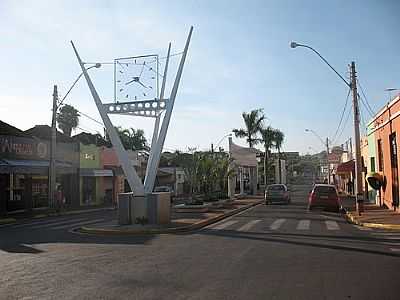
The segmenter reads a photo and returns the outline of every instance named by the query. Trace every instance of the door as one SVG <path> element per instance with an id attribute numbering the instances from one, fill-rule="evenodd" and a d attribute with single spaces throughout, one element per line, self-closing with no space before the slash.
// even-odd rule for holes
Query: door
<path id="1" fill-rule="evenodd" d="M 398 159 L 397 150 L 396 133 L 392 133 L 389 137 L 390 147 L 391 168 L 392 174 L 392 205 L 397 207 L 399 204 L 399 193 L 398 172 Z"/>

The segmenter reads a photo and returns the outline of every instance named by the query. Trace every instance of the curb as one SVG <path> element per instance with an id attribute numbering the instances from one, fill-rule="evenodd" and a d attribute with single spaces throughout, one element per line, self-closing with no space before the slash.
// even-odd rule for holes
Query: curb
<path id="1" fill-rule="evenodd" d="M 157 234 L 161 234 L 182 233 L 197 230 L 209 225 L 217 222 L 248 209 L 257 205 L 258 205 L 264 201 L 260 201 L 253 203 L 221 215 L 217 216 L 204 220 L 198 222 L 190 225 L 185 226 L 162 229 L 150 229 L 128 230 L 113 229 L 97 228 L 84 226 L 76 230 L 79 232 L 89 234 L 114 235 L 138 235 Z"/>
<path id="2" fill-rule="evenodd" d="M 12 223 L 16 222 L 16 219 L 14 218 L 3 218 L 5 219 L 0 219 L 0 225 L 3 225 Z"/>
<path id="3" fill-rule="evenodd" d="M 345 216 L 347 221 L 353 224 L 365 227 L 380 229 L 387 229 L 396 230 L 400 230 L 400 224 L 386 224 L 378 223 L 362 222 L 358 220 L 357 219 L 353 214 L 347 211 L 346 212 Z"/>
<path id="4" fill-rule="evenodd" d="M 105 207 L 103 208 L 99 208 L 83 210 L 76 210 L 60 212 L 52 212 L 45 214 L 39 214 L 32 217 L 32 218 L 37 219 L 48 217 L 63 216 L 68 215 L 72 215 L 79 214 L 88 213 L 106 210 L 113 210 L 113 208 L 111 207 Z"/>

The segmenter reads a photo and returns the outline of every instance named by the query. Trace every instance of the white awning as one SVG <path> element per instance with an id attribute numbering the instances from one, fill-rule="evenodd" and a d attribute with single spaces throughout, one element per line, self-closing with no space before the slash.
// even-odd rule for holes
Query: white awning
<path id="1" fill-rule="evenodd" d="M 233 143 L 234 142 L 230 142 L 229 147 L 230 158 L 234 159 L 234 163 L 239 166 L 248 167 L 256 167 L 257 165 L 257 160 L 256 155 L 258 151 L 257 149 L 251 148 L 242 147 Z"/>

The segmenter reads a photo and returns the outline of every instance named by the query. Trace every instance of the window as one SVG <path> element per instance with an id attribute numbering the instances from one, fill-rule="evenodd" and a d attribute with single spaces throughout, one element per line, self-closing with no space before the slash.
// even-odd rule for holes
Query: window
<path id="1" fill-rule="evenodd" d="M 370 160 L 370 168 L 371 172 L 375 172 L 375 157 L 371 157 Z"/>
<path id="2" fill-rule="evenodd" d="M 383 157 L 382 142 L 380 138 L 378 141 L 378 170 L 380 171 L 384 171 L 384 161 Z"/>

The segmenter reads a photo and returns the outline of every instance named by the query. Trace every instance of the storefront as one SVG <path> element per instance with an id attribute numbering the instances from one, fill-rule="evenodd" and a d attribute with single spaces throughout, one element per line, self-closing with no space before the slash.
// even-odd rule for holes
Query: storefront
<path id="1" fill-rule="evenodd" d="M 101 156 L 101 148 L 93 144 L 87 145 L 80 143 L 80 167 L 79 171 L 80 183 L 80 204 L 84 206 L 109 204 L 113 201 L 114 181 L 113 183 L 114 173 L 112 169 L 105 169 L 102 163 Z"/>
<path id="2" fill-rule="evenodd" d="M 48 182 L 49 160 L 49 143 L 35 138 L 0 135 L 0 214 L 5 214 L 20 211 L 44 208 L 48 206 Z M 58 143 L 56 157 L 57 179 L 57 183 L 62 185 L 68 205 L 73 205 L 75 196 L 74 189 L 77 183 L 77 160 L 74 161 L 74 151 L 77 152 L 77 147 L 73 144 Z"/>

